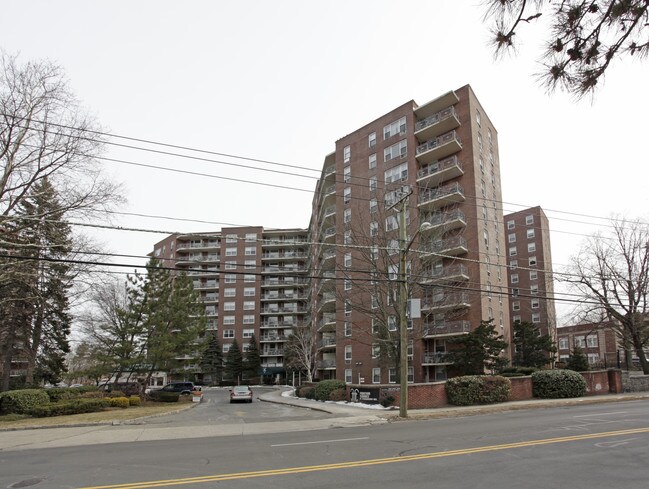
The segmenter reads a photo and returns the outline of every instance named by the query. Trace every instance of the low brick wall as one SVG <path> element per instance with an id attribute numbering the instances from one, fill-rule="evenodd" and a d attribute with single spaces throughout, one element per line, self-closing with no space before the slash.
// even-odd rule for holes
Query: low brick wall
<path id="1" fill-rule="evenodd" d="M 437 408 L 447 406 L 448 402 L 445 387 L 445 382 L 437 382 L 421 384 L 408 384 L 408 409 L 416 409 Z M 622 385 L 621 374 L 619 370 L 612 369 L 597 371 L 581 372 L 587 384 L 587 396 L 622 392 Z M 509 378 L 512 388 L 510 397 L 511 401 L 533 400 L 533 388 L 531 375 L 522 377 L 513 377 Z M 392 406 L 400 406 L 400 386 L 395 384 L 383 385 L 347 385 L 347 399 L 350 400 L 350 389 L 378 389 L 380 393 L 378 398 L 382 399 L 390 395 L 394 399 Z M 649 390 L 649 376 L 636 376 L 637 382 L 633 385 L 646 388 L 638 390 Z"/>

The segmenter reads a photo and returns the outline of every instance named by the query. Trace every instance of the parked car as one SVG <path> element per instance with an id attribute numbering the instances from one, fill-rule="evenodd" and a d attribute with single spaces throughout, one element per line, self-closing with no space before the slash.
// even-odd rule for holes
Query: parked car
<path id="1" fill-rule="evenodd" d="M 249 386 L 245 386 L 237 386 L 233 387 L 230 391 L 230 403 L 241 401 L 244 402 L 252 403 L 253 399 L 253 393 Z"/>
<path id="2" fill-rule="evenodd" d="M 170 383 L 164 386 L 160 391 L 165 392 L 177 392 L 183 395 L 189 395 L 193 392 L 191 391 L 200 390 L 197 385 L 196 387 L 192 382 L 173 382 L 175 383 Z"/>

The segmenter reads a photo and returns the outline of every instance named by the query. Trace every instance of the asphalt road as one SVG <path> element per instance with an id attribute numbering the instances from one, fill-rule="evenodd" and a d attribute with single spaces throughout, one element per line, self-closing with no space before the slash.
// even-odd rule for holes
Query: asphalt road
<path id="1" fill-rule="evenodd" d="M 397 422 L 379 425 L 312 431 L 294 431 L 246 436 L 213 437 L 0 452 L 0 488 L 117 488 L 124 489 L 168 487 L 201 488 L 375 488 L 380 487 L 502 489 L 513 488 L 546 489 L 555 487 L 636 489 L 649 487 L 649 403 L 645 400 L 525 411 L 515 411 L 471 417 Z"/>

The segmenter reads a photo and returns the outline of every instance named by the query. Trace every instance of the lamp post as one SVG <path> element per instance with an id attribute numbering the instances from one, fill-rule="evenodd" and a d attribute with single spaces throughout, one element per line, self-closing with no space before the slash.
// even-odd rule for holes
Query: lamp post
<path id="1" fill-rule="evenodd" d="M 421 231 L 426 231 L 432 227 L 431 223 L 425 222 L 421 223 L 419 229 L 408 242 L 406 225 L 407 203 L 408 198 L 412 193 L 411 189 L 407 188 L 402 198 L 395 204 L 402 203 L 399 212 L 400 245 L 399 252 L 399 316 L 400 350 L 399 354 L 400 362 L 400 397 L 399 416 L 403 418 L 407 418 L 408 402 L 408 339 L 407 324 L 408 298 L 409 294 L 407 280 L 407 255 L 413 243 Z"/>

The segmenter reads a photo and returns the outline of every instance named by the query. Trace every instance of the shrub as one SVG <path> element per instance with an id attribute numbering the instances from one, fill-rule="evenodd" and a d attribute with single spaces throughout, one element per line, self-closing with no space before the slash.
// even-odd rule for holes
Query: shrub
<path id="1" fill-rule="evenodd" d="M 180 397 L 180 393 L 176 392 L 152 391 L 149 395 L 150 399 L 160 402 L 178 402 Z"/>
<path id="2" fill-rule="evenodd" d="M 128 398 L 129 404 L 129 406 L 137 406 L 137 407 L 141 406 L 142 402 L 140 397 L 138 396 L 131 396 Z"/>
<path id="3" fill-rule="evenodd" d="M 583 396 L 586 391 L 587 385 L 585 379 L 577 372 L 570 370 L 545 370 L 532 373 L 533 396 L 539 398 L 545 398 L 549 399 L 579 397 Z"/>
<path id="4" fill-rule="evenodd" d="M 108 405 L 105 399 L 74 399 L 72 400 L 67 400 L 34 407 L 30 412 L 31 415 L 37 417 L 48 417 L 64 415 L 69 415 L 101 411 Z"/>
<path id="5" fill-rule="evenodd" d="M 528 376 L 540 369 L 533 367 L 523 367 L 519 366 L 517 367 L 509 367 L 505 368 L 498 373 L 498 374 L 506 377 L 523 376 Z"/>
<path id="6" fill-rule="evenodd" d="M 7 414 L 27 414 L 34 408 L 41 405 L 48 404 L 51 400 L 44 389 L 24 389 L 22 390 L 8 391 L 0 394 L 0 413 Z"/>
<path id="7" fill-rule="evenodd" d="M 110 397 L 109 400 L 108 398 L 110 407 L 128 408 L 129 406 L 129 399 L 125 397 Z"/>
<path id="8" fill-rule="evenodd" d="M 52 402 L 57 402 L 63 400 L 75 399 L 85 395 L 87 393 L 92 392 L 96 392 L 97 388 L 93 386 L 83 386 L 79 387 L 55 388 L 46 389 L 46 392 Z"/>
<path id="9" fill-rule="evenodd" d="M 109 398 L 116 398 L 125 397 L 125 393 L 119 390 L 114 390 L 112 391 L 107 392 L 106 396 Z"/>
<path id="10" fill-rule="evenodd" d="M 311 386 L 304 386 L 300 388 L 300 397 L 303 397 L 307 399 L 315 399 L 315 388 Z"/>
<path id="11" fill-rule="evenodd" d="M 383 407 L 387 407 L 392 406 L 395 400 L 394 396 L 390 394 L 382 394 L 380 401 L 380 403 Z"/>
<path id="12" fill-rule="evenodd" d="M 324 380 L 318 383 L 315 388 L 315 399 L 321 401 L 325 401 L 329 400 L 331 392 L 337 389 L 345 388 L 345 383 L 340 380 L 332 379 L 330 380 Z"/>
<path id="13" fill-rule="evenodd" d="M 449 379 L 446 383 L 446 391 L 449 404 L 458 405 L 490 404 L 495 403 L 504 402 L 508 400 L 511 392 L 511 384 L 509 380 L 502 376 L 462 376 Z"/>
<path id="14" fill-rule="evenodd" d="M 329 396 L 329 400 L 334 401 L 346 401 L 347 397 L 346 388 L 338 388 L 340 389 L 335 389 L 331 392 Z"/>

